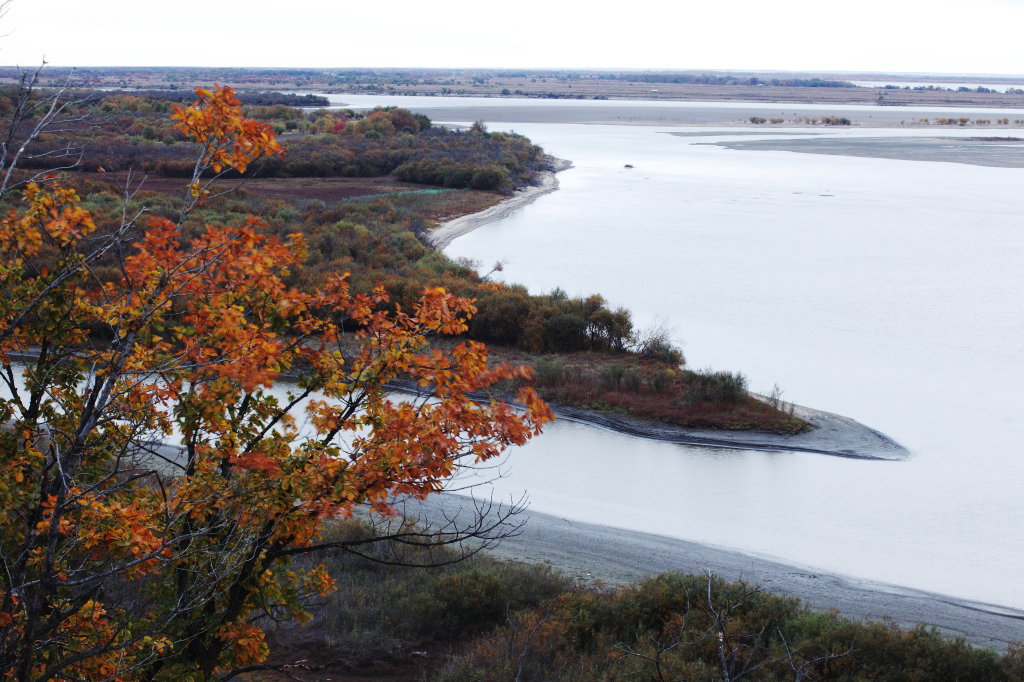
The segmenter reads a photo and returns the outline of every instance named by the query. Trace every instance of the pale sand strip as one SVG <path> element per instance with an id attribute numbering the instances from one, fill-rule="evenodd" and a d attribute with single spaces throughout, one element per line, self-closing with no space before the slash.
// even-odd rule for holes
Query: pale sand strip
<path id="1" fill-rule="evenodd" d="M 973 645 L 1004 651 L 1008 642 L 1024 641 L 1024 611 L 897 586 L 813 570 L 716 547 L 656 535 L 579 522 L 527 510 L 519 517 L 528 520 L 520 535 L 506 539 L 487 553 L 500 558 L 551 566 L 588 583 L 625 584 L 662 572 L 677 571 L 699 575 L 707 571 L 728 580 L 744 580 L 774 593 L 796 597 L 815 610 L 837 609 L 844 617 L 856 620 L 889 618 L 905 628 L 923 624 L 936 627 L 946 636 L 962 636 Z M 444 493 L 406 511 L 437 523 L 458 513 L 467 523 L 473 512 L 471 497 Z"/>
<path id="2" fill-rule="evenodd" d="M 556 174 L 571 167 L 571 162 L 551 157 L 553 170 L 542 173 L 539 185 L 525 187 L 515 191 L 512 196 L 489 208 L 479 212 L 463 216 L 440 224 L 427 234 L 426 238 L 430 245 L 439 250 L 446 248 L 453 240 L 487 224 L 501 220 L 543 195 L 557 190 L 559 185 Z"/>

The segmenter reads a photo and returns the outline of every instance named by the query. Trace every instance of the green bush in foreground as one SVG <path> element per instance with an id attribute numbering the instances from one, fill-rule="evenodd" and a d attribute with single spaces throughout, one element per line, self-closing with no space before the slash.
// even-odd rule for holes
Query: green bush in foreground
<path id="1" fill-rule="evenodd" d="M 368 558 L 341 551 L 318 557 L 335 580 L 338 590 L 310 611 L 314 619 L 307 627 L 283 623 L 272 632 L 273 650 L 295 648 L 320 652 L 323 660 L 344 660 L 355 665 L 388 658 L 401 658 L 411 651 L 482 633 L 505 621 L 508 614 L 536 606 L 571 589 L 572 580 L 546 566 L 504 562 L 478 557 L 457 561 L 458 553 L 445 547 L 418 548 L 391 542 L 382 542 L 366 549 Z M 376 536 L 371 524 L 357 521 L 338 522 L 330 532 L 337 540 Z M 425 569 L 379 562 L 433 566 Z"/>
<path id="2" fill-rule="evenodd" d="M 903 630 L 890 623 L 858 623 L 807 609 L 796 600 L 760 592 L 743 583 L 728 583 L 719 579 L 674 573 L 661 575 L 615 592 L 576 592 L 515 615 L 513 621 L 483 638 L 429 679 L 498 681 L 511 680 L 561 680 L 573 682 L 620 679 L 665 682 L 677 680 L 804 680 L 969 681 L 1020 680 L 1021 663 L 1018 651 L 1002 657 L 991 651 L 973 648 L 960 639 L 948 640 L 928 628 Z"/>
<path id="3" fill-rule="evenodd" d="M 303 650 L 314 665 L 337 671 L 395 664 L 430 681 L 529 682 L 631 680 L 657 682 L 729 680 L 786 681 L 823 680 L 909 682 L 1010 682 L 1024 680 L 1024 651 L 1013 646 L 1006 655 L 972 647 L 961 639 L 945 639 L 936 630 L 920 627 L 905 631 L 889 621 L 862 623 L 811 610 L 795 599 L 767 593 L 742 582 L 730 583 L 714 577 L 666 573 L 621 589 L 582 588 L 548 566 L 496 561 L 481 557 L 428 569 L 379 563 L 422 564 L 450 562 L 459 556 L 446 547 L 411 547 L 392 542 L 368 547 L 369 558 L 338 552 L 325 561 L 340 589 L 311 612 L 314 618 L 310 626 L 282 625 L 272 631 L 272 651 L 284 660 Z M 362 521 L 337 522 L 331 532 L 338 539 L 369 537 L 377 531 Z M 426 648 L 428 658 L 417 655 Z"/>

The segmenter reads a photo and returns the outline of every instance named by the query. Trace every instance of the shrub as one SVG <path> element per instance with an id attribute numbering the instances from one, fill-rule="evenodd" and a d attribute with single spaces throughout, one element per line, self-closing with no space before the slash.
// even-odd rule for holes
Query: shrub
<path id="1" fill-rule="evenodd" d="M 541 358 L 533 364 L 537 382 L 543 386 L 557 386 L 564 376 L 564 370 L 561 364 L 556 360 L 549 358 Z"/>
<path id="2" fill-rule="evenodd" d="M 1020 653 L 1014 650 L 1002 659 L 991 651 L 972 648 L 961 639 L 947 640 L 924 626 L 905 631 L 890 623 L 861 623 L 810 611 L 797 600 L 767 593 L 741 582 L 729 583 L 713 577 L 674 573 L 659 575 L 615 592 L 576 592 L 518 615 L 446 664 L 432 679 L 447 681 L 470 679 L 498 682 L 514 678 L 574 682 L 620 679 L 655 681 L 743 679 L 764 680 L 872 680 L 899 681 L 950 680 L 980 682 L 1019 680 Z"/>
<path id="3" fill-rule="evenodd" d="M 622 380 L 626 370 L 622 365 L 614 364 L 603 368 L 600 372 L 599 376 L 602 387 L 606 390 L 619 390 Z"/>
<path id="4" fill-rule="evenodd" d="M 319 556 L 340 588 L 313 610 L 311 627 L 284 622 L 272 631 L 272 640 L 278 645 L 308 649 L 330 649 L 330 657 L 357 662 L 406 653 L 430 641 L 449 640 L 486 630 L 505 618 L 505 614 L 535 606 L 571 588 L 572 580 L 548 567 L 476 558 L 433 568 L 383 565 L 380 560 L 410 564 L 441 563 L 457 560 L 456 552 L 441 546 L 422 548 L 396 543 L 385 543 L 366 548 L 369 559 L 341 551 Z M 328 532 L 329 538 L 354 540 L 373 536 L 372 524 L 358 520 L 336 521 Z M 305 559 L 295 562 L 303 566 Z"/>
<path id="5" fill-rule="evenodd" d="M 740 373 L 735 373 L 707 369 L 689 373 L 686 392 L 683 397 L 686 402 L 693 403 L 707 402 L 712 403 L 737 403 L 747 397 L 747 379 Z"/>

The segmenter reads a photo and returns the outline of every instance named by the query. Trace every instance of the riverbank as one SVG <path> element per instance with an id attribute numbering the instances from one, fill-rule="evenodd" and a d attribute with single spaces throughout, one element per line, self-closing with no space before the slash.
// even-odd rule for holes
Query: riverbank
<path id="1" fill-rule="evenodd" d="M 794 415 L 808 422 L 811 428 L 796 434 L 779 434 L 760 431 L 740 431 L 690 428 L 631 417 L 627 415 L 597 412 L 554 404 L 553 408 L 558 418 L 607 429 L 629 435 L 679 444 L 735 449 L 774 451 L 795 451 L 866 460 L 904 460 L 910 456 L 909 451 L 891 438 L 855 420 L 836 414 L 801 406 L 794 406 Z"/>
<path id="2" fill-rule="evenodd" d="M 519 533 L 486 552 L 493 556 L 514 561 L 549 565 L 586 583 L 627 584 L 648 576 L 670 571 L 700 574 L 708 571 L 729 581 L 742 580 L 774 593 L 798 598 L 807 605 L 821 611 L 836 609 L 842 616 L 856 620 L 891 619 L 902 627 L 930 626 L 950 637 L 962 637 L 973 645 L 1004 651 L 1011 642 L 1024 641 L 1024 611 L 893 585 L 824 572 L 709 545 L 571 520 L 527 510 L 518 519 L 527 521 Z M 472 499 L 463 495 L 445 494 L 405 510 L 424 519 L 439 521 L 472 511 Z"/>
<path id="3" fill-rule="evenodd" d="M 572 167 L 572 163 L 567 160 L 550 157 L 552 170 L 541 173 L 538 184 L 517 189 L 512 196 L 483 211 L 466 215 L 441 223 L 427 234 L 426 238 L 430 245 L 439 250 L 446 248 L 453 240 L 487 224 L 503 219 L 542 196 L 558 189 L 559 184 L 556 174 Z"/>
<path id="4" fill-rule="evenodd" d="M 795 434 L 783 434 L 751 430 L 696 429 L 609 412 L 601 412 L 552 403 L 556 415 L 560 418 L 639 437 L 679 444 L 738 449 L 777 451 L 797 451 L 860 459 L 881 460 L 905 460 L 910 454 L 905 448 L 887 436 L 848 417 L 800 406 L 794 406 L 794 415 L 808 422 L 810 428 Z M 427 234 L 428 242 L 440 251 L 455 239 L 487 224 L 501 220 L 540 197 L 558 189 L 557 173 L 572 167 L 571 161 L 551 157 L 553 170 L 544 173 L 540 184 L 519 190 L 514 196 L 480 212 L 466 215 L 441 224 Z M 406 390 L 402 383 L 396 383 L 393 388 Z"/>

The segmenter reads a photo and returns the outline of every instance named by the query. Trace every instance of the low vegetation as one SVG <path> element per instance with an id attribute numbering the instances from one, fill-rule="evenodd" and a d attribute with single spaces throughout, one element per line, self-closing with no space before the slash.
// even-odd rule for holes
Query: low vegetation
<path id="1" fill-rule="evenodd" d="M 377 177 L 393 174 L 402 181 L 436 186 L 508 192 L 531 181 L 548 163 L 541 149 L 522 136 L 510 133 L 488 133 L 482 126 L 463 132 L 434 127 L 428 118 L 393 106 L 364 113 L 319 109 L 307 112 L 281 103 L 301 98 L 269 92 L 244 109 L 246 115 L 270 125 L 277 134 L 287 136 L 288 155 L 268 156 L 254 163 L 248 174 L 260 177 Z M 132 170 L 158 176 L 190 179 L 199 146 L 174 126 L 168 115 L 176 104 L 173 97 L 136 94 L 101 94 L 82 92 L 68 109 L 70 114 L 89 122 L 40 137 L 40 142 L 56 148 L 74 149 L 79 157 L 74 162 L 78 169 L 105 173 Z M 0 112 L 17 107 L 15 88 L 0 89 Z M 21 164 L 26 169 L 49 168 L 51 157 L 27 158 Z M 229 170 L 222 177 L 241 177 L 237 171 Z"/>
<path id="2" fill-rule="evenodd" d="M 949 640 L 922 626 L 908 631 L 886 622 L 857 623 L 832 613 L 813 612 L 795 599 L 769 594 L 742 582 L 730 583 L 711 577 L 669 573 L 615 591 L 579 590 L 513 615 L 506 624 L 470 645 L 430 680 L 480 680 L 488 682 L 511 679 L 565 681 L 627 679 L 666 682 L 678 680 L 885 680 L 889 681 L 938 680 L 978 681 L 1019 680 L 1024 669 L 1019 648 L 1004 656 L 970 646 L 960 639 Z"/>
<path id="3" fill-rule="evenodd" d="M 301 232 L 308 246 L 304 266 L 291 272 L 289 283 L 307 291 L 322 288 L 333 273 L 349 272 L 353 291 L 369 294 L 378 283 L 388 291 L 395 307 L 410 308 L 425 287 L 440 287 L 474 300 L 478 311 L 470 321 L 468 337 L 491 345 L 497 357 L 511 357 L 538 370 L 538 387 L 547 399 L 570 406 L 621 413 L 692 427 L 796 432 L 806 427 L 804 422 L 748 396 L 710 389 L 709 378 L 681 369 L 685 359 L 664 335 L 648 339 L 635 328 L 628 310 L 611 307 L 599 294 L 575 299 L 560 290 L 534 295 L 521 285 L 498 283 L 479 273 L 477 264 L 452 261 L 425 244 L 424 236 L 440 219 L 477 211 L 502 199 L 501 192 L 531 181 L 546 164 L 543 151 L 521 136 L 488 132 L 481 124 L 463 132 L 436 128 L 427 117 L 396 108 L 374 110 L 365 115 L 344 111 L 301 111 L 279 104 L 247 107 L 267 124 L 295 131 L 285 157 L 269 156 L 251 165 L 258 179 L 227 194 L 208 198 L 182 227 L 189 238 L 200 235 L 207 224 L 230 224 L 253 214 L 263 222 L 259 230 L 282 239 Z M 153 125 L 155 138 L 170 134 L 160 126 L 169 101 L 119 93 L 82 105 L 101 122 L 80 166 L 87 171 L 74 177 L 92 215 L 111 226 L 121 218 L 123 169 L 142 167 L 169 178 L 151 177 L 127 204 L 129 213 L 141 210 L 173 220 L 177 217 L 182 180 L 186 179 L 194 145 L 186 141 L 146 142 L 146 128 Z M 349 196 L 339 183 L 345 178 L 380 178 L 388 176 L 397 184 L 370 196 Z M 297 178 L 315 177 L 330 184 L 318 185 Z M 416 190 L 413 181 L 429 183 L 432 189 Z"/>
<path id="4" fill-rule="evenodd" d="M 323 559 L 340 589 L 313 610 L 309 626 L 282 625 L 271 630 L 270 642 L 278 658 L 288 661 L 301 652 L 318 677 L 371 679 L 504 682 L 517 679 L 580 682 L 617 679 L 662 682 L 678 680 L 873 680 L 900 681 L 949 680 L 989 682 L 1024 680 L 1024 656 L 1018 647 L 1003 655 L 969 646 L 961 639 L 949 639 L 924 626 L 906 630 L 886 621 L 858 622 L 810 609 L 794 599 L 771 594 L 745 583 L 731 583 L 708 575 L 663 574 L 620 588 L 579 584 L 548 567 L 500 561 L 481 556 L 448 566 L 428 569 L 379 564 L 375 560 L 404 564 L 442 562 L 454 555 L 441 549 L 412 548 L 391 543 L 375 546 L 370 559 L 338 552 Z M 351 538 L 374 532 L 363 521 L 337 522 L 328 536 Z"/>

